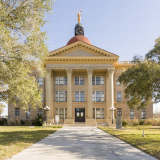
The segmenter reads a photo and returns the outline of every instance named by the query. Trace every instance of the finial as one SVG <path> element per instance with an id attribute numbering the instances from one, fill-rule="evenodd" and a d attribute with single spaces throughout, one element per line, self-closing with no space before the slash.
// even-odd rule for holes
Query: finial
<path id="1" fill-rule="evenodd" d="M 79 24 L 81 20 L 81 16 L 80 12 L 82 12 L 82 9 L 79 13 L 77 9 L 78 21 Z"/>

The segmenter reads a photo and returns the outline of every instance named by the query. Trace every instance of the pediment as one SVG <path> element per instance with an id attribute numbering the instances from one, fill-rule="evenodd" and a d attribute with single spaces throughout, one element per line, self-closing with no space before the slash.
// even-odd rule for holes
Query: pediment
<path id="1" fill-rule="evenodd" d="M 96 57 L 94 56 L 103 57 L 111 57 L 118 58 L 120 57 L 112 53 L 99 48 L 94 46 L 81 41 L 77 41 L 79 42 L 76 42 L 72 44 L 68 45 L 58 49 L 51 52 L 50 51 L 49 57 L 56 57 L 54 56 L 59 57 L 60 55 L 60 57 L 64 56 L 68 57 L 66 56 L 72 57 L 76 56 L 76 57 L 80 56 L 78 57 Z"/>

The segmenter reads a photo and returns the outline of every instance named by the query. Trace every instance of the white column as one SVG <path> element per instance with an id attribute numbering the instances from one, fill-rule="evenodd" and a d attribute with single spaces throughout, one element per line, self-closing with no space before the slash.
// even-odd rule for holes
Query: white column
<path id="1" fill-rule="evenodd" d="M 92 94 L 92 79 L 93 69 L 87 69 L 88 77 L 88 119 L 93 119 L 93 109 Z"/>
<path id="2" fill-rule="evenodd" d="M 73 118 L 72 115 L 72 69 L 66 69 L 67 75 L 67 119 L 72 119 Z"/>
<path id="3" fill-rule="evenodd" d="M 46 94 L 45 92 L 46 98 L 46 103 L 45 108 L 47 105 L 50 109 L 51 110 L 47 111 L 47 122 L 50 123 L 51 123 L 51 119 L 53 118 L 52 115 L 53 110 L 52 103 L 52 99 L 53 101 L 52 96 L 52 70 L 51 69 L 47 69 L 47 73 L 48 71 L 46 78 L 45 84 L 46 86 L 46 91 L 45 89 Z"/>
<path id="4" fill-rule="evenodd" d="M 108 84 L 107 82 L 108 86 L 108 93 L 107 91 L 108 95 L 107 97 L 108 99 L 107 98 L 108 102 L 107 105 L 108 103 L 107 110 L 107 116 L 110 116 L 108 118 L 110 119 L 112 114 L 110 110 L 108 109 L 114 107 L 114 90 L 113 86 L 114 82 L 113 80 L 114 70 L 115 70 L 113 67 L 112 69 L 108 69 Z M 114 115 L 113 113 L 113 117 L 114 119 Z"/>

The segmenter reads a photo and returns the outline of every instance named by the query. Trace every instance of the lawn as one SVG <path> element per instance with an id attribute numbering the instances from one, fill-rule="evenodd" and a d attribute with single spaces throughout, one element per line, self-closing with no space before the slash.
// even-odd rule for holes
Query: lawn
<path id="1" fill-rule="evenodd" d="M 14 127 L 16 126 L 10 127 L 6 126 L 2 127 L 0 125 L 0 160 L 3 160 L 9 158 L 28 147 L 44 138 L 53 133 L 57 131 L 57 129 L 55 128 L 38 128 L 20 127 Z"/>
<path id="2" fill-rule="evenodd" d="M 160 159 L 160 127 L 144 126 L 136 126 L 131 127 L 127 126 L 129 127 L 123 127 L 123 129 L 121 130 L 117 130 L 112 128 L 100 127 L 99 128 L 111 134 L 128 143 L 129 143 L 134 146 L 155 157 L 159 159 Z M 142 137 L 143 129 L 146 137 Z"/>

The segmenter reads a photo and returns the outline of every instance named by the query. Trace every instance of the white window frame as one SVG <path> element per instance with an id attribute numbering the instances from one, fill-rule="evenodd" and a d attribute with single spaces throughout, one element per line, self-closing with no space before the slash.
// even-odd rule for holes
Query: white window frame
<path id="1" fill-rule="evenodd" d="M 55 102 L 67 102 L 67 91 L 55 91 L 55 97 Z M 60 101 L 60 98 L 59 93 L 62 92 L 63 92 L 63 97 L 64 101 Z M 56 95 L 56 92 L 58 92 L 58 97 L 56 97 L 57 93 Z M 58 101 L 56 101 L 56 98 L 58 98 Z"/>
<path id="2" fill-rule="evenodd" d="M 119 82 L 118 81 L 119 76 L 118 75 L 116 80 L 117 86 L 121 86 L 121 83 Z"/>
<path id="3" fill-rule="evenodd" d="M 85 102 L 85 91 L 75 91 L 75 102 Z M 84 92 L 84 101 L 81 101 L 81 92 Z M 79 100 L 80 101 L 76 101 L 76 92 L 80 93 L 79 94 L 79 98 L 78 96 Z"/>
<path id="4" fill-rule="evenodd" d="M 85 84 L 81 84 L 81 78 L 85 79 L 84 78 L 84 76 L 75 76 L 75 85 L 83 85 Z M 79 82 L 80 83 L 76 84 L 76 78 L 78 78 Z"/>
<path id="5" fill-rule="evenodd" d="M 94 119 L 100 119 L 105 119 L 105 108 L 92 108 L 95 110 L 95 115 Z M 96 110 L 99 109 L 100 109 L 100 118 L 97 118 Z M 103 118 L 102 109 L 104 110 L 104 118 Z"/>
<path id="6" fill-rule="evenodd" d="M 146 119 L 146 108 L 141 108 L 141 119 Z M 142 116 L 143 116 L 143 117 L 142 118 Z"/>
<path id="7" fill-rule="evenodd" d="M 134 115 L 135 115 L 134 109 L 131 109 L 130 107 L 130 119 L 134 119 Z M 133 116 L 133 117 L 132 118 L 132 116 Z"/>
<path id="8" fill-rule="evenodd" d="M 104 91 L 92 91 L 92 98 L 92 102 L 105 102 L 105 92 Z M 100 92 L 100 101 L 96 101 L 96 92 Z M 93 101 L 93 94 L 94 96 L 95 101 Z M 104 98 L 104 101 L 102 101 L 102 98 Z M 104 97 L 101 96 L 104 95 Z M 94 95 L 93 93 L 94 92 Z"/>
<path id="9" fill-rule="evenodd" d="M 122 102 L 122 93 L 121 91 L 117 91 L 117 102 Z M 121 95 L 121 98 L 118 98 L 118 95 Z M 118 92 L 121 93 L 121 94 L 118 94 Z M 118 99 L 119 99 L 119 100 L 118 101 Z"/>
<path id="10" fill-rule="evenodd" d="M 38 115 L 44 116 L 43 115 L 43 109 L 42 108 L 38 108 Z M 42 114 L 39 114 L 40 112 L 41 109 Z"/>
<path id="11" fill-rule="evenodd" d="M 67 79 L 65 82 L 65 78 L 66 79 L 68 78 L 65 76 L 56 76 L 55 79 L 55 85 L 67 85 Z M 63 84 L 60 84 L 60 78 L 63 78 Z"/>
<path id="12" fill-rule="evenodd" d="M 18 118 L 19 118 L 20 114 L 20 108 L 15 108 L 15 119 Z M 16 113 L 18 113 L 18 116 L 16 116 Z"/>
<path id="13" fill-rule="evenodd" d="M 60 118 L 60 108 L 55 108 L 55 115 L 58 115 L 56 113 L 56 109 L 58 109 L 59 120 L 60 119 L 66 119 L 66 115 L 67 111 L 66 108 L 62 108 L 64 109 L 64 118 Z"/>
<path id="14" fill-rule="evenodd" d="M 43 78 L 42 77 L 38 77 L 38 82 L 39 86 L 43 86 Z"/>
<path id="15" fill-rule="evenodd" d="M 92 83 L 92 85 L 100 85 L 104 85 L 105 81 L 104 83 L 105 79 L 105 76 L 97 76 L 92 76 L 92 79 L 94 77 L 95 79 L 95 84 L 93 84 L 93 80 Z M 100 84 L 98 84 L 96 83 L 97 81 L 96 82 L 96 77 L 100 77 Z"/>

